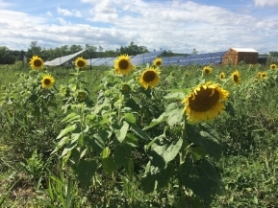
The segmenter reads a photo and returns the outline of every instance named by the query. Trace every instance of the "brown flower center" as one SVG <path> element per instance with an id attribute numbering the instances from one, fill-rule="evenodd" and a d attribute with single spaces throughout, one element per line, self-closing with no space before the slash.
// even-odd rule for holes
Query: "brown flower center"
<path id="1" fill-rule="evenodd" d="M 83 67 L 85 66 L 85 62 L 81 60 L 80 59 L 77 63 L 78 67 L 82 68 Z"/>
<path id="2" fill-rule="evenodd" d="M 237 75 L 233 75 L 233 78 L 234 82 L 237 82 L 235 83 L 239 82 L 239 77 Z"/>
<path id="3" fill-rule="evenodd" d="M 51 80 L 49 79 L 44 79 L 44 84 L 46 85 L 50 85 L 51 84 Z"/>
<path id="4" fill-rule="evenodd" d="M 34 62 L 34 66 L 39 67 L 43 64 L 42 63 L 41 60 L 37 59 L 35 60 L 34 60 L 33 64 Z"/>
<path id="5" fill-rule="evenodd" d="M 276 68 L 275 65 L 272 65 L 271 68 L 274 69 Z"/>
<path id="6" fill-rule="evenodd" d="M 119 68 L 123 70 L 127 70 L 129 65 L 129 62 L 126 60 L 120 60 L 119 64 Z"/>
<path id="7" fill-rule="evenodd" d="M 199 112 L 204 112 L 209 110 L 210 109 L 218 102 L 219 98 L 219 93 L 217 90 L 208 88 L 204 89 L 205 88 L 201 87 L 200 91 L 197 91 L 197 94 L 193 94 L 196 96 L 191 95 L 191 96 L 189 99 L 189 105 L 192 110 Z M 195 96 L 195 100 L 194 98 Z"/>
<path id="8" fill-rule="evenodd" d="M 210 72 L 210 70 L 209 69 L 205 69 L 205 74 L 209 74 Z"/>
<path id="9" fill-rule="evenodd" d="M 161 61 L 156 61 L 155 65 L 158 66 L 160 66 L 162 64 Z"/>
<path id="10" fill-rule="evenodd" d="M 156 75 L 154 71 L 148 71 L 146 72 L 145 72 L 143 76 L 143 80 L 148 83 L 153 81 L 155 79 Z"/>

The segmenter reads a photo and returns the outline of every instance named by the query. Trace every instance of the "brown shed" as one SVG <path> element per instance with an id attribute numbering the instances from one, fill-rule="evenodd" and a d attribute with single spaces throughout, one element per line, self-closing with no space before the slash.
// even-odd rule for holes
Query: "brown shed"
<path id="1" fill-rule="evenodd" d="M 225 64 L 229 64 L 236 65 L 241 61 L 243 61 L 247 64 L 256 64 L 258 60 L 258 52 L 255 50 L 251 48 L 230 48 L 229 50 L 223 57 L 222 63 Z"/>

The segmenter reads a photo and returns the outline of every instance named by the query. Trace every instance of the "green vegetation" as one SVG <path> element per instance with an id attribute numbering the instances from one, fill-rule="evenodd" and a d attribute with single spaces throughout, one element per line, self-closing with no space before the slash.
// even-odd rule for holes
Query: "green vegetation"
<path id="1" fill-rule="evenodd" d="M 21 62 L 14 65 L 1 66 L 0 111 L 0 207 L 61 207 L 65 208 L 92 207 L 132 207 L 136 208 L 159 207 L 196 208 L 207 207 L 224 208 L 243 207 L 278 207 L 277 183 L 278 147 L 277 143 L 278 105 L 278 67 L 271 69 L 267 66 L 256 65 L 252 66 L 241 64 L 237 66 L 210 66 L 206 73 L 201 66 L 180 67 L 176 66 L 155 68 L 161 72 L 153 74 L 161 79 L 159 84 L 146 89 L 140 85 L 139 78 L 148 66 L 139 66 L 126 76 L 115 74 L 114 69 L 103 67 L 97 67 L 81 69 L 47 68 L 32 70 L 28 67 L 21 69 Z M 183 111 L 185 106 L 181 102 L 195 87 L 208 82 L 219 83 L 219 88 L 228 90 L 229 96 L 225 111 L 211 121 L 192 123 Z M 46 74 L 51 74 L 55 80 L 54 86 L 45 89 L 42 81 Z M 232 80 L 231 76 L 238 69 L 240 78 L 236 85 Z M 211 97 L 220 92 L 216 88 L 210 92 Z M 220 78 L 220 72 L 225 72 L 225 77 Z"/>

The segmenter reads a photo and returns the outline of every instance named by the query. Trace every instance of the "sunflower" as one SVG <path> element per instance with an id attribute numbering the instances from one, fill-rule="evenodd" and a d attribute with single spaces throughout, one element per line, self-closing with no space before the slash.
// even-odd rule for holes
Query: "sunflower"
<path id="1" fill-rule="evenodd" d="M 226 75 L 224 72 L 221 72 L 219 76 L 220 79 L 225 79 Z"/>
<path id="2" fill-rule="evenodd" d="M 187 95 L 182 101 L 185 105 L 184 109 L 183 110 L 187 116 L 189 120 L 193 122 L 204 121 L 215 118 L 220 113 L 225 109 L 225 100 L 226 102 L 229 96 L 229 92 L 225 90 L 218 86 L 218 84 L 211 84 L 211 82 L 206 82 L 208 83 L 198 85 L 194 90 Z"/>
<path id="3" fill-rule="evenodd" d="M 131 88 L 130 85 L 126 84 L 122 84 L 121 88 L 121 92 L 124 94 L 127 94 L 131 92 Z"/>
<path id="4" fill-rule="evenodd" d="M 240 74 L 238 70 L 237 70 L 233 72 L 231 76 L 232 80 L 235 84 L 239 84 L 241 79 L 241 78 Z"/>
<path id="5" fill-rule="evenodd" d="M 82 90 L 78 90 L 76 94 L 77 99 L 80 103 L 81 102 L 85 101 L 88 97 L 88 93 L 86 91 Z"/>
<path id="6" fill-rule="evenodd" d="M 271 64 L 270 67 L 270 69 L 275 70 L 277 67 L 277 65 L 275 64 Z"/>
<path id="7" fill-rule="evenodd" d="M 127 55 L 122 55 L 117 58 L 119 59 L 116 59 L 114 65 L 115 73 L 118 74 L 126 75 L 129 74 L 134 67 L 131 62 L 130 59 L 130 57 L 126 54 Z"/>
<path id="8" fill-rule="evenodd" d="M 43 61 L 40 57 L 36 56 L 33 56 L 30 61 L 29 63 L 32 69 L 37 70 L 43 67 Z"/>
<path id="9" fill-rule="evenodd" d="M 261 73 L 263 72 L 258 72 L 257 75 L 258 78 L 261 78 Z"/>
<path id="10" fill-rule="evenodd" d="M 160 81 L 160 76 L 159 78 L 160 71 L 154 68 L 151 67 L 147 69 L 148 70 L 143 71 L 139 80 L 140 84 L 146 89 L 149 87 L 153 87 L 157 85 Z"/>
<path id="11" fill-rule="evenodd" d="M 157 67 L 163 66 L 162 65 L 162 59 L 160 58 L 155 58 L 153 61 L 153 65 Z"/>
<path id="12" fill-rule="evenodd" d="M 260 74 L 260 78 L 265 79 L 263 78 L 267 78 L 267 73 L 265 72 L 261 72 Z"/>
<path id="13" fill-rule="evenodd" d="M 80 69 L 81 69 L 87 66 L 87 60 L 81 57 L 78 57 L 75 61 L 75 66 L 79 68 Z"/>
<path id="14" fill-rule="evenodd" d="M 54 85 L 55 80 L 54 77 L 52 77 L 49 73 L 48 75 L 44 75 L 41 82 L 43 88 L 49 88 Z"/>
<path id="15" fill-rule="evenodd" d="M 206 75 L 208 75 L 212 72 L 212 68 L 209 66 L 205 66 L 203 69 L 203 73 Z"/>

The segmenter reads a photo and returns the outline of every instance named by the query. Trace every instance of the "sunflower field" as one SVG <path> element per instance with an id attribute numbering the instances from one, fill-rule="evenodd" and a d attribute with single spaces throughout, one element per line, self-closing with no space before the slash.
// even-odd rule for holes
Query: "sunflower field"
<path id="1" fill-rule="evenodd" d="M 33 56 L 28 67 L 21 71 L 16 63 L 14 66 L 1 66 L 0 93 L 0 207 L 38 207 L 87 208 L 120 207 L 144 208 L 151 207 L 164 208 L 253 207 L 278 207 L 277 183 L 278 151 L 278 112 L 278 68 L 275 63 L 268 66 L 240 64 L 236 66 L 227 65 L 215 66 L 163 66 L 163 58 L 156 58 L 152 63 L 142 66 L 135 66 L 128 55 L 124 54 L 117 58 L 113 67 L 88 67 L 86 59 L 79 57 L 75 59 L 75 67 L 70 69 L 45 67 L 41 57 Z"/>

